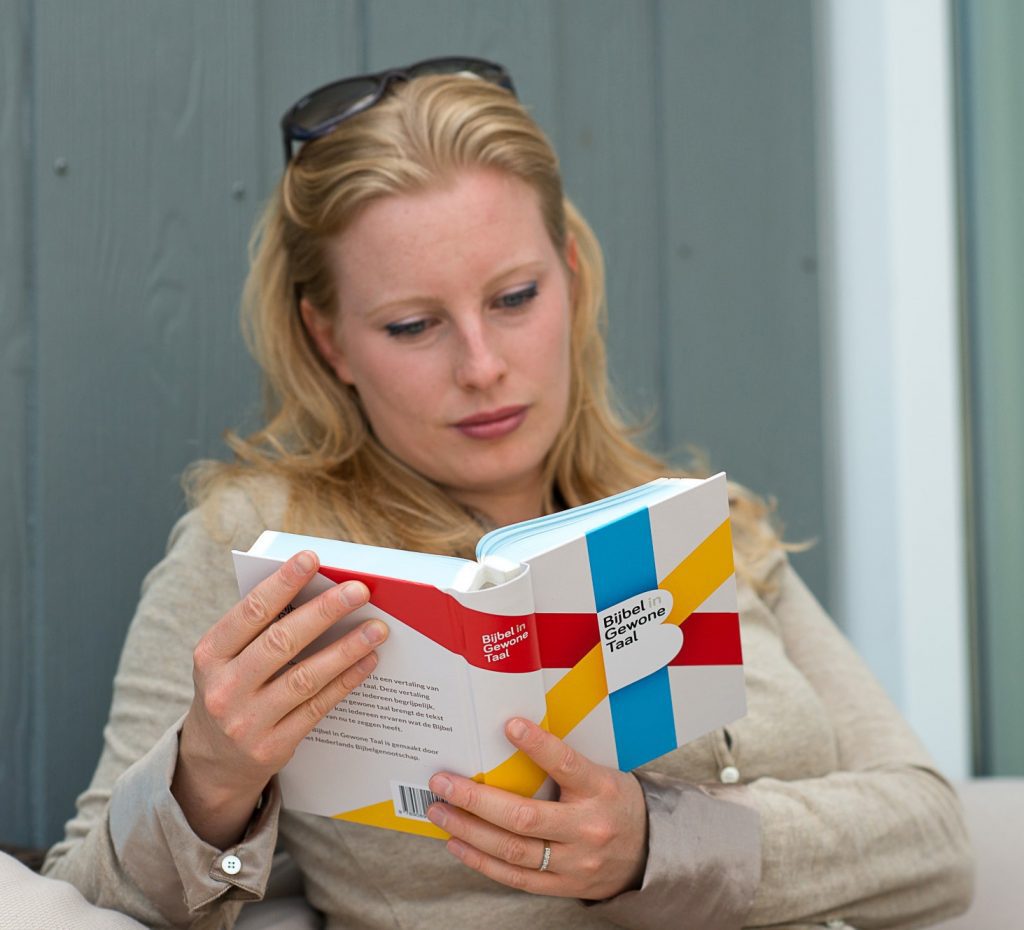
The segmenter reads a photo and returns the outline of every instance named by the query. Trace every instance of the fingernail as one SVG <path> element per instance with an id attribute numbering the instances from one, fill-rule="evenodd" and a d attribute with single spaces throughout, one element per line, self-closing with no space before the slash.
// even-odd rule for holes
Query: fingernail
<path id="1" fill-rule="evenodd" d="M 442 775 L 437 775 L 432 778 L 429 783 L 430 790 L 435 794 L 446 799 L 451 797 L 453 790 L 453 784 L 448 778 Z"/>
<path id="2" fill-rule="evenodd" d="M 384 623 L 378 620 L 372 620 L 363 626 L 361 630 L 362 635 L 365 641 L 371 645 L 375 645 L 383 641 L 387 637 L 388 629 Z"/>
<path id="3" fill-rule="evenodd" d="M 354 608 L 365 604 L 369 598 L 369 592 L 366 586 L 360 582 L 354 581 L 349 581 L 340 586 L 339 595 L 344 604 L 350 608 Z"/>
<path id="4" fill-rule="evenodd" d="M 434 803 L 427 811 L 427 816 L 431 822 L 440 827 L 444 827 L 447 819 L 447 815 L 444 804 Z"/>
<path id="5" fill-rule="evenodd" d="M 358 661 L 355 666 L 356 671 L 361 674 L 368 675 L 374 670 L 377 664 L 377 658 L 375 654 L 371 653 Z"/>
<path id="6" fill-rule="evenodd" d="M 521 740 L 527 735 L 527 727 L 524 721 L 518 718 L 515 718 L 507 724 L 507 732 L 512 739 Z"/>
<path id="7" fill-rule="evenodd" d="M 312 552 L 304 551 L 298 554 L 295 564 L 301 572 L 306 573 L 312 572 L 316 566 L 316 561 Z"/>

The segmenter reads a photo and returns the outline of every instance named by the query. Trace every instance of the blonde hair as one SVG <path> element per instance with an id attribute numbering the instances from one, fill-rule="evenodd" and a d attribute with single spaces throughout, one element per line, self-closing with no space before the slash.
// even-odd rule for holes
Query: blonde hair
<path id="1" fill-rule="evenodd" d="M 216 487 L 254 473 L 276 475 L 290 491 L 285 529 L 395 547 L 470 556 L 482 529 L 478 518 L 386 450 L 372 432 L 356 393 L 337 378 L 315 349 L 296 306 L 301 294 L 328 319 L 338 312 L 334 281 L 326 257 L 326 243 L 343 232 L 365 206 L 379 199 L 446 185 L 461 171 L 480 167 L 504 172 L 526 183 L 536 192 L 547 231 L 560 256 L 572 242 L 577 255 L 572 306 L 570 401 L 566 424 L 546 459 L 545 513 L 591 501 L 665 474 L 681 474 L 636 445 L 613 404 L 606 373 L 604 268 L 600 247 L 589 226 L 563 193 L 557 158 L 543 132 L 512 94 L 483 80 L 431 75 L 406 82 L 377 105 L 307 144 L 289 165 L 256 226 L 250 246 L 251 268 L 243 293 L 243 324 L 248 344 L 264 375 L 266 426 L 246 437 L 230 432 L 226 438 L 237 459 L 233 463 L 197 462 L 185 477 L 193 501 L 205 500 Z M 766 505 L 740 489 L 734 489 L 733 522 L 741 562 L 778 544 L 766 521 Z"/>

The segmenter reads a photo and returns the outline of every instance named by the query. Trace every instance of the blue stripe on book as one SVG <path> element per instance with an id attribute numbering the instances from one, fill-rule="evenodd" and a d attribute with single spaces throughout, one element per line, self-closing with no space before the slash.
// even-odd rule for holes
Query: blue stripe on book
<path id="1" fill-rule="evenodd" d="M 629 771 L 676 748 L 676 736 L 671 694 L 667 666 L 652 674 L 610 694 L 609 698 L 619 767 L 623 771 Z"/>
<path id="2" fill-rule="evenodd" d="M 648 509 L 644 509 L 588 533 L 586 539 L 596 606 L 598 613 L 622 601 L 658 587 Z M 609 699 L 619 767 L 627 771 L 676 748 L 675 726 L 667 667 L 649 676 L 610 694 Z"/>

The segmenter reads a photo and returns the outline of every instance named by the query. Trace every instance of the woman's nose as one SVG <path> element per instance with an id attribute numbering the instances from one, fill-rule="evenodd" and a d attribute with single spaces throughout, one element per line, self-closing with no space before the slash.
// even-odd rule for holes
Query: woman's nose
<path id="1" fill-rule="evenodd" d="M 482 325 L 473 325 L 462 329 L 460 343 L 460 353 L 456 363 L 456 382 L 465 390 L 486 390 L 501 382 L 507 371 L 507 364 L 495 334 L 487 332 L 486 327 Z"/>

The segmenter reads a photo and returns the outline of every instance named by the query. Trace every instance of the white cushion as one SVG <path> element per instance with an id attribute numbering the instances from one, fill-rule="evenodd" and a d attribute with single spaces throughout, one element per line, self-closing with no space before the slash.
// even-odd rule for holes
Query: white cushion
<path id="1" fill-rule="evenodd" d="M 964 915 L 938 925 L 936 930 L 1006 930 L 1024 926 L 1024 886 L 1022 866 L 1024 862 L 1024 778 L 979 778 L 957 784 L 957 789 L 962 801 L 976 857 L 975 895 L 972 905 Z"/>
<path id="2" fill-rule="evenodd" d="M 145 930 L 144 926 L 131 918 L 110 910 L 91 906 L 74 886 L 66 882 L 38 875 L 7 854 L 0 853 L 0 927 L 15 927 L 21 930 Z"/>

